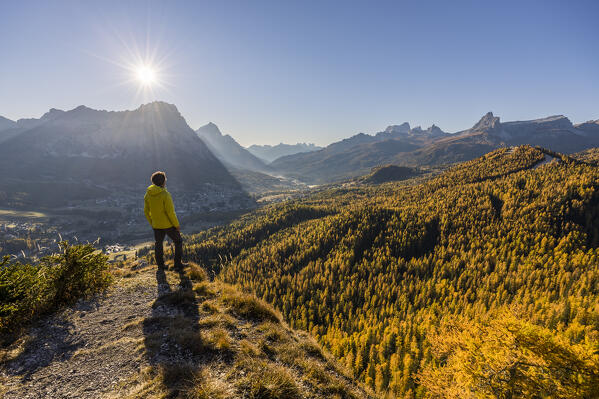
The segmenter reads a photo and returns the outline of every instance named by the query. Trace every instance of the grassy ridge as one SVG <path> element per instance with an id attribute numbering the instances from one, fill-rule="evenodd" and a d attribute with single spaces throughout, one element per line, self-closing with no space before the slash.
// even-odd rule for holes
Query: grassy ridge
<path id="1" fill-rule="evenodd" d="M 329 397 L 343 399 L 366 399 L 375 397 L 355 383 L 350 372 L 340 365 L 306 334 L 294 331 L 281 321 L 281 316 L 269 305 L 252 295 L 242 293 L 234 287 L 218 281 L 208 281 L 206 272 L 192 263 L 185 270 L 176 272 L 157 270 L 157 276 L 163 286 L 170 285 L 173 289 L 160 295 L 152 305 L 153 315 L 138 322 L 143 325 L 144 336 L 142 350 L 150 365 L 123 384 L 114 397 L 129 399 L 146 398 L 223 399 L 230 398 L 279 399 L 300 399 Z"/>

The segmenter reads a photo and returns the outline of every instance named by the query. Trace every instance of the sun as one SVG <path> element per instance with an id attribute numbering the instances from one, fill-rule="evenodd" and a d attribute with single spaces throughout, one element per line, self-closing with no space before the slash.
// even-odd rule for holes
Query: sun
<path id="1" fill-rule="evenodd" d="M 156 82 L 157 78 L 156 70 L 152 67 L 147 65 L 141 65 L 136 68 L 135 73 L 136 79 L 144 86 L 150 86 Z"/>

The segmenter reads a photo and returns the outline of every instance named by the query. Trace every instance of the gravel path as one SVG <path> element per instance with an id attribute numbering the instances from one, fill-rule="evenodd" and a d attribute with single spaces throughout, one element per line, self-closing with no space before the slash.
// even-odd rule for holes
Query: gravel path
<path id="1" fill-rule="evenodd" d="M 143 320 L 152 315 L 152 303 L 158 297 L 155 269 L 149 268 L 131 278 L 123 280 L 106 294 L 78 303 L 73 307 L 40 320 L 30 329 L 26 342 L 11 359 L 0 365 L 0 396 L 7 399 L 50 398 L 99 398 L 105 393 L 112 391 L 122 382 L 148 364 L 144 348 Z"/>

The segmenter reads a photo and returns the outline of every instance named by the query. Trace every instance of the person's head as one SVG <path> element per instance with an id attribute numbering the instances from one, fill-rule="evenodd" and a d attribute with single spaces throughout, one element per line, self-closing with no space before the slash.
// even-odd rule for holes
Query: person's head
<path id="1" fill-rule="evenodd" d="M 164 187 L 166 180 L 166 176 L 164 172 L 161 171 L 157 171 L 152 174 L 151 179 L 151 180 L 153 184 L 160 187 Z"/>

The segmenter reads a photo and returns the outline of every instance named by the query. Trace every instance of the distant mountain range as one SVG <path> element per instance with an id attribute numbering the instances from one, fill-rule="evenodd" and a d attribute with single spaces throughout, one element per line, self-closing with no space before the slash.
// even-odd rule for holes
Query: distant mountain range
<path id="1" fill-rule="evenodd" d="M 527 144 L 543 146 L 559 152 L 572 153 L 599 145 L 599 120 L 573 125 L 568 118 L 562 115 L 527 121 L 503 122 L 489 111 L 472 128 L 453 134 L 446 133 L 434 125 L 424 131 L 421 127 L 411 128 L 409 124 L 393 125 L 375 135 L 359 134 L 332 144 L 319 151 L 282 157 L 272 162 L 271 167 L 288 176 L 297 178 L 307 183 L 324 183 L 367 174 L 374 167 L 386 164 L 394 164 L 406 166 L 431 166 L 470 160 L 502 146 L 509 146 Z"/>
<path id="2" fill-rule="evenodd" d="M 11 127 L 0 132 L 0 136 L 12 135 L 0 143 L 1 196 L 8 197 L 20 192 L 34 203 L 57 196 L 55 192 L 65 190 L 60 196 L 72 199 L 98 196 L 98 190 L 142 188 L 150 183 L 149 177 L 156 169 L 167 172 L 169 186 L 188 191 L 197 191 L 220 187 L 240 189 L 239 184 L 188 125 L 175 106 L 162 102 L 154 102 L 130 111 L 113 112 L 96 110 L 81 106 L 69 111 L 51 110 L 39 119 L 19 120 Z"/>
<path id="3" fill-rule="evenodd" d="M 397 154 L 408 153 L 427 146 L 442 138 L 451 136 L 434 125 L 427 129 L 419 127 L 411 128 L 407 122 L 400 125 L 390 125 L 385 130 L 373 135 L 361 133 L 332 144 L 318 151 L 282 157 L 274 161 L 271 165 L 276 170 L 309 183 L 325 183 L 341 179 L 368 174 L 373 167 L 389 164 L 398 163 Z"/>
<path id="4" fill-rule="evenodd" d="M 197 135 L 201 138 L 208 147 L 221 162 L 239 168 L 252 171 L 266 172 L 270 171 L 264 162 L 239 144 L 229 135 L 223 135 L 215 123 L 209 123 L 196 130 Z"/>
<path id="5" fill-rule="evenodd" d="M 94 190 L 117 186 L 130 187 L 147 184 L 149 174 L 157 168 L 167 171 L 170 184 L 179 186 L 185 190 L 197 190 L 206 183 L 219 187 L 240 187 L 234 176 L 248 180 L 242 182 L 245 188 L 255 186 L 264 191 L 292 184 L 293 180 L 283 181 L 280 176 L 310 184 L 322 184 L 369 174 L 374 168 L 386 165 L 413 167 L 430 167 L 473 159 L 499 147 L 527 144 L 542 146 L 558 152 L 571 153 L 599 146 L 599 120 L 573 125 L 567 117 L 560 115 L 526 121 L 502 122 L 489 111 L 472 128 L 451 134 L 434 125 L 426 129 L 411 126 L 407 123 L 392 125 L 373 135 L 361 133 L 321 148 L 311 144 L 286 144 L 243 147 L 230 135 L 222 133 L 214 123 L 210 123 L 193 132 L 175 106 L 161 102 L 153 102 L 132 111 L 112 112 L 95 110 L 82 106 L 69 111 L 52 109 L 41 117 L 14 121 L 0 117 L 0 167 L 3 173 L 0 179 L 0 200 L 3 192 L 26 192 L 25 187 L 33 187 L 30 191 L 48 192 L 39 188 L 51 183 L 54 191 L 59 184 L 84 186 Z"/>
<path id="6" fill-rule="evenodd" d="M 272 162 L 278 158 L 284 156 L 315 151 L 322 149 L 323 148 L 310 143 L 287 144 L 281 143 L 273 146 L 269 145 L 253 145 L 247 148 L 247 150 L 257 157 L 268 163 Z"/>

